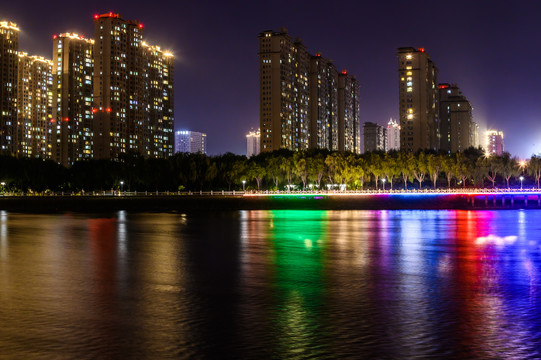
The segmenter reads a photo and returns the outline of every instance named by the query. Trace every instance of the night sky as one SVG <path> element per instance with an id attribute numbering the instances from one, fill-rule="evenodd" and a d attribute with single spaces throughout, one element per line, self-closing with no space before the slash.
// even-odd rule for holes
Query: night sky
<path id="1" fill-rule="evenodd" d="M 537 1 L 403 1 L 344 2 L 316 1 L 136 1 L 6 1 L 0 7 L 0 19 L 15 21 L 21 29 L 20 50 L 51 58 L 53 33 L 74 32 L 93 38 L 93 14 L 113 11 L 128 19 L 135 19 L 144 23 L 146 41 L 173 50 L 176 56 L 175 91 L 175 128 L 206 132 L 208 136 L 208 153 L 213 155 L 228 152 L 245 154 L 245 134 L 252 127 L 259 128 L 258 32 L 286 27 L 292 36 L 301 38 L 311 54 L 320 51 L 323 56 L 333 59 L 338 69 L 346 69 L 357 77 L 361 86 L 361 122 L 370 121 L 382 124 L 398 116 L 397 73 L 396 49 L 403 46 L 424 47 L 440 70 L 439 82 L 457 83 L 474 108 L 474 119 L 482 128 L 496 128 L 504 131 L 506 150 L 522 158 L 541 151 L 541 16 L 541 2 Z"/>

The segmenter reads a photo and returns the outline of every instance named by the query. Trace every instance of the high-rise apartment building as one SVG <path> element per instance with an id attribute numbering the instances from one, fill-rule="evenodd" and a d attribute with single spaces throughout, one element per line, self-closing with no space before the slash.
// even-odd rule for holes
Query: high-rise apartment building
<path id="1" fill-rule="evenodd" d="M 65 166 L 70 166 L 77 160 L 89 159 L 93 157 L 93 134 L 92 129 L 93 113 L 98 111 L 92 108 L 93 96 L 93 58 L 94 40 L 85 38 L 77 34 L 67 33 L 53 36 L 53 107 L 51 125 L 51 159 Z"/>
<path id="2" fill-rule="evenodd" d="M 44 158 L 42 159 L 50 158 L 51 153 L 50 144 L 50 137 L 49 126 L 51 118 L 52 102 L 52 61 L 39 56 L 30 56 L 26 53 L 20 51 L 18 55 L 19 60 L 18 69 L 17 92 L 17 154 L 25 157 Z"/>
<path id="3" fill-rule="evenodd" d="M 94 125 L 93 129 L 94 141 L 94 158 L 118 158 L 120 154 L 130 152 L 137 153 L 152 157 L 165 157 L 172 154 L 173 128 L 174 119 L 173 92 L 174 59 L 171 53 L 163 51 L 158 46 L 151 46 L 143 43 L 143 25 L 137 21 L 122 19 L 119 14 L 110 13 L 94 16 L 94 62 L 93 91 Z"/>
<path id="4" fill-rule="evenodd" d="M 492 130 L 486 131 L 486 150 L 487 154 L 492 155 L 497 155 L 499 156 L 503 154 L 504 150 L 504 136 L 502 131 Z"/>
<path id="5" fill-rule="evenodd" d="M 95 110 L 93 123 L 94 145 L 94 157 L 99 158 L 118 158 L 120 154 L 130 152 L 142 153 L 144 148 L 144 97 L 143 38 L 143 25 L 136 21 L 122 19 L 119 14 L 110 13 L 94 16 L 94 41 L 93 106 Z"/>
<path id="6" fill-rule="evenodd" d="M 462 93 L 456 84 L 451 84 L 443 83 L 438 85 L 439 93 L 439 112 L 440 134 L 440 149 L 450 153 L 460 152 L 475 144 L 475 140 L 474 127 L 472 117 L 472 107 L 470 103 Z"/>
<path id="7" fill-rule="evenodd" d="M 436 150 L 439 146 L 438 99 L 438 69 L 423 48 L 416 49 L 412 47 L 403 47 L 398 49 L 399 111 L 401 131 L 401 137 L 400 142 L 402 150 L 413 152 L 426 149 Z"/>
<path id="8" fill-rule="evenodd" d="M 381 151 L 386 151 L 387 143 L 386 145 L 387 135 L 387 131 L 386 127 L 370 122 L 365 122 L 363 126 L 364 140 L 364 152 Z"/>
<path id="9" fill-rule="evenodd" d="M 173 137 L 174 119 L 174 57 L 172 53 L 163 50 L 158 46 L 152 46 L 143 42 L 144 76 L 145 74 L 144 126 L 144 154 L 151 157 L 164 158 L 171 156 L 173 153 L 174 141 Z"/>
<path id="10" fill-rule="evenodd" d="M 260 90 L 260 113 L 261 151 L 271 151 L 283 148 L 294 150 L 302 150 L 309 148 L 309 100 L 310 94 L 308 82 L 310 63 L 310 56 L 301 41 L 293 38 L 288 34 L 286 28 L 278 32 L 266 31 L 259 34 Z"/>
<path id="11" fill-rule="evenodd" d="M 247 146 L 247 150 L 246 155 L 248 158 L 254 155 L 256 155 L 260 153 L 260 131 L 259 129 L 256 131 L 250 131 L 246 136 Z"/>
<path id="12" fill-rule="evenodd" d="M 472 146 L 476 148 L 477 148 L 480 146 L 482 146 L 480 142 L 480 138 L 479 131 L 480 133 L 479 126 L 476 122 L 472 122 L 472 129 L 471 131 L 473 135 L 473 142 Z"/>
<path id="13" fill-rule="evenodd" d="M 17 99 L 18 55 L 19 29 L 15 23 L 7 21 L 1 21 L 0 24 L 0 151 L 13 154 L 17 154 Z"/>
<path id="14" fill-rule="evenodd" d="M 175 153 L 183 152 L 194 153 L 201 153 L 206 154 L 206 148 L 207 142 L 206 137 L 206 133 L 191 131 L 182 130 L 175 132 Z"/>
<path id="15" fill-rule="evenodd" d="M 360 122 L 359 89 L 359 85 L 355 77 L 344 70 L 338 75 L 338 150 L 359 153 L 361 152 L 360 143 Z"/>
<path id="16" fill-rule="evenodd" d="M 400 150 L 400 126 L 397 121 L 391 118 L 387 124 L 386 133 L 387 137 L 386 144 L 386 151 L 396 150 Z"/>
<path id="17" fill-rule="evenodd" d="M 300 40 L 292 38 L 285 28 L 278 32 L 267 30 L 259 34 L 260 92 L 260 109 L 261 151 L 271 151 L 283 148 L 294 150 L 302 150 L 310 148 L 325 148 L 333 150 L 360 152 L 359 93 L 359 86 L 355 77 L 344 71 L 339 75 L 331 60 L 322 58 L 321 54 L 310 55 Z"/>
<path id="18" fill-rule="evenodd" d="M 325 148 L 331 150 L 338 150 L 338 72 L 331 60 L 323 58 L 318 52 L 315 56 L 311 56 L 310 63 L 309 83 L 310 95 L 310 110 L 309 114 L 310 124 L 310 148 Z"/>

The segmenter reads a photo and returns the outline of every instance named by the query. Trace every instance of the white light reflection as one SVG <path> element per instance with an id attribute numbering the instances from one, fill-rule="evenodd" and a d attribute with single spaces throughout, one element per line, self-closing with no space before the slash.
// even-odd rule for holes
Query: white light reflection
<path id="1" fill-rule="evenodd" d="M 7 255 L 7 213 L 5 210 L 1 210 L 3 211 L 0 211 L 0 256 L 2 259 L 6 259 Z"/>
<path id="2" fill-rule="evenodd" d="M 119 255 L 121 258 L 125 258 L 127 249 L 127 241 L 126 218 L 126 211 L 121 209 L 118 213 L 117 219 L 118 223 L 118 247 Z"/>

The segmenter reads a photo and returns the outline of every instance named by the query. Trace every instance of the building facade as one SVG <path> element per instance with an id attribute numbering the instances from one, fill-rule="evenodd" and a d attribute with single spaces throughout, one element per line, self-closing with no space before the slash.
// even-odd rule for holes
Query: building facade
<path id="1" fill-rule="evenodd" d="M 416 49 L 412 47 L 403 47 L 398 49 L 398 67 L 399 111 L 401 131 L 400 145 L 402 150 L 413 152 L 426 149 L 437 150 L 439 146 L 438 97 L 438 69 L 423 48 Z"/>
<path id="2" fill-rule="evenodd" d="M 387 128 L 372 122 L 365 122 L 363 126 L 364 140 L 364 152 L 382 151 L 386 151 L 387 145 L 386 143 L 387 139 Z"/>
<path id="3" fill-rule="evenodd" d="M 486 150 L 487 154 L 492 155 L 496 155 L 501 156 L 505 150 L 504 149 L 504 136 L 502 131 L 492 130 L 486 131 Z"/>
<path id="4" fill-rule="evenodd" d="M 386 132 L 387 138 L 386 143 L 386 147 L 385 151 L 398 150 L 400 150 L 400 126 L 397 121 L 396 121 L 391 118 L 387 124 Z"/>
<path id="5" fill-rule="evenodd" d="M 0 151 L 4 153 L 17 154 L 17 93 L 18 65 L 19 61 L 18 57 L 19 29 L 15 23 L 7 21 L 0 21 Z"/>
<path id="6" fill-rule="evenodd" d="M 361 152 L 360 143 L 360 114 L 359 91 L 359 85 L 355 77 L 344 70 L 338 75 L 338 150 L 359 153 Z"/>
<path id="7" fill-rule="evenodd" d="M 207 141 L 206 137 L 206 133 L 197 132 L 193 131 L 180 130 L 175 132 L 175 153 L 201 153 L 206 154 Z"/>
<path id="8" fill-rule="evenodd" d="M 94 16 L 94 50 L 93 105 L 94 116 L 93 141 L 95 158 L 118 158 L 120 154 L 130 152 L 152 157 L 166 157 L 172 154 L 173 149 L 174 99 L 173 91 L 174 59 L 171 53 L 163 51 L 158 47 L 143 44 L 143 24 L 134 20 L 124 20 L 119 14 L 109 13 Z"/>
<path id="9" fill-rule="evenodd" d="M 52 105 L 52 62 L 40 56 L 30 56 L 26 53 L 20 51 L 18 55 L 19 60 L 18 69 L 17 92 L 17 154 L 24 157 L 30 157 L 46 159 L 51 156 L 49 124 L 50 125 Z"/>
<path id="10" fill-rule="evenodd" d="M 57 36 L 53 36 L 53 107 L 51 125 L 51 159 L 67 167 L 80 160 L 91 159 L 93 155 L 93 114 L 98 111 L 93 109 L 93 75 L 94 67 L 93 57 L 94 41 L 72 33 L 63 33 Z"/>
<path id="11" fill-rule="evenodd" d="M 260 152 L 260 129 L 256 130 L 258 131 L 251 131 L 246 135 L 247 147 L 246 155 L 248 158 L 254 155 L 258 155 Z"/>
<path id="12" fill-rule="evenodd" d="M 309 99 L 310 93 L 308 85 L 308 80 L 310 64 L 310 56 L 301 41 L 293 38 L 288 34 L 286 28 L 278 32 L 266 31 L 259 34 L 260 90 L 260 111 L 261 151 L 271 151 L 283 148 L 294 150 L 303 150 L 309 148 Z"/>
<path id="13" fill-rule="evenodd" d="M 144 154 L 149 157 L 164 158 L 171 156 L 173 153 L 174 141 L 173 137 L 174 119 L 174 56 L 169 52 L 161 50 L 159 46 L 153 46 L 143 43 L 143 52 L 145 81 L 144 118 Z"/>
<path id="14" fill-rule="evenodd" d="M 310 124 L 310 148 L 316 148 L 334 150 L 338 150 L 339 146 L 338 141 L 338 72 L 331 60 L 323 58 L 318 52 L 315 56 L 311 56 L 310 65 L 309 87 L 310 91 L 310 110 L 309 114 Z"/>
<path id="15" fill-rule="evenodd" d="M 451 153 L 460 152 L 471 146 L 475 146 L 475 127 L 473 122 L 472 111 L 473 109 L 470 103 L 462 93 L 456 84 L 451 84 L 443 83 L 438 85 L 439 97 L 440 148 L 442 150 Z"/>

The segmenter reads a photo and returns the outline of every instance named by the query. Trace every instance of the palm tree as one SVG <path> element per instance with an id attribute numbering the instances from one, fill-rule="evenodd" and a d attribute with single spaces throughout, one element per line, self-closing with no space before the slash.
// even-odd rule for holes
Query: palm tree
<path id="1" fill-rule="evenodd" d="M 427 161 L 424 152 L 419 152 L 415 158 L 415 165 L 413 168 L 413 174 L 419 183 L 419 189 L 423 188 L 422 187 L 422 183 L 426 175 L 427 169 Z"/>
<path id="2" fill-rule="evenodd" d="M 442 170 L 446 175 L 446 176 L 448 183 L 448 187 L 450 190 L 451 186 L 451 181 L 454 176 L 455 176 L 457 168 L 456 163 L 456 157 L 450 156 L 451 155 L 446 155 L 441 158 L 442 162 Z"/>
<path id="3" fill-rule="evenodd" d="M 488 180 L 492 182 L 492 187 L 495 188 L 495 183 L 498 173 L 500 173 L 502 168 L 501 163 L 501 158 L 496 155 L 487 156 L 483 157 L 478 160 L 477 167 L 481 172 Z"/>
<path id="4" fill-rule="evenodd" d="M 401 172 L 397 162 L 396 154 L 397 153 L 393 151 L 385 154 L 382 163 L 383 172 L 389 182 L 391 191 L 393 188 L 393 181 L 394 177 L 399 175 Z"/>
<path id="5" fill-rule="evenodd" d="M 528 174 L 534 176 L 538 186 L 538 189 L 540 189 L 541 168 L 541 156 L 537 155 L 533 155 L 529 161 L 528 164 L 527 170 Z"/>
<path id="6" fill-rule="evenodd" d="M 303 190 L 307 189 L 306 188 L 306 184 L 308 175 L 307 165 L 307 161 L 303 152 L 296 152 L 293 157 L 293 170 L 296 176 L 297 175 L 302 180 L 303 184 Z"/>
<path id="7" fill-rule="evenodd" d="M 412 153 L 408 152 L 399 152 L 398 155 L 397 166 L 398 164 L 404 183 L 404 189 L 407 190 L 407 182 L 413 175 L 415 164 L 415 159 Z"/>
<path id="8" fill-rule="evenodd" d="M 325 159 L 321 153 L 317 153 L 307 158 L 307 162 L 308 176 L 309 180 L 317 183 L 318 190 L 321 188 L 321 181 L 323 176 L 325 172 Z"/>
<path id="9" fill-rule="evenodd" d="M 375 180 L 375 187 L 377 191 L 378 189 L 378 182 L 379 178 L 383 173 L 382 161 L 381 157 L 378 153 L 374 152 L 368 154 L 368 169 L 370 173 L 374 176 Z"/>
<path id="10" fill-rule="evenodd" d="M 444 158 L 440 155 L 436 154 L 430 154 L 426 155 L 426 169 L 433 181 L 433 188 L 436 189 L 437 178 L 442 167 L 442 163 Z"/>
<path id="11" fill-rule="evenodd" d="M 500 162 L 501 170 L 503 176 L 506 180 L 508 190 L 510 188 L 509 183 L 510 178 L 518 176 L 521 173 L 518 162 L 516 158 L 512 158 L 508 152 L 504 152 L 500 158 Z"/>

